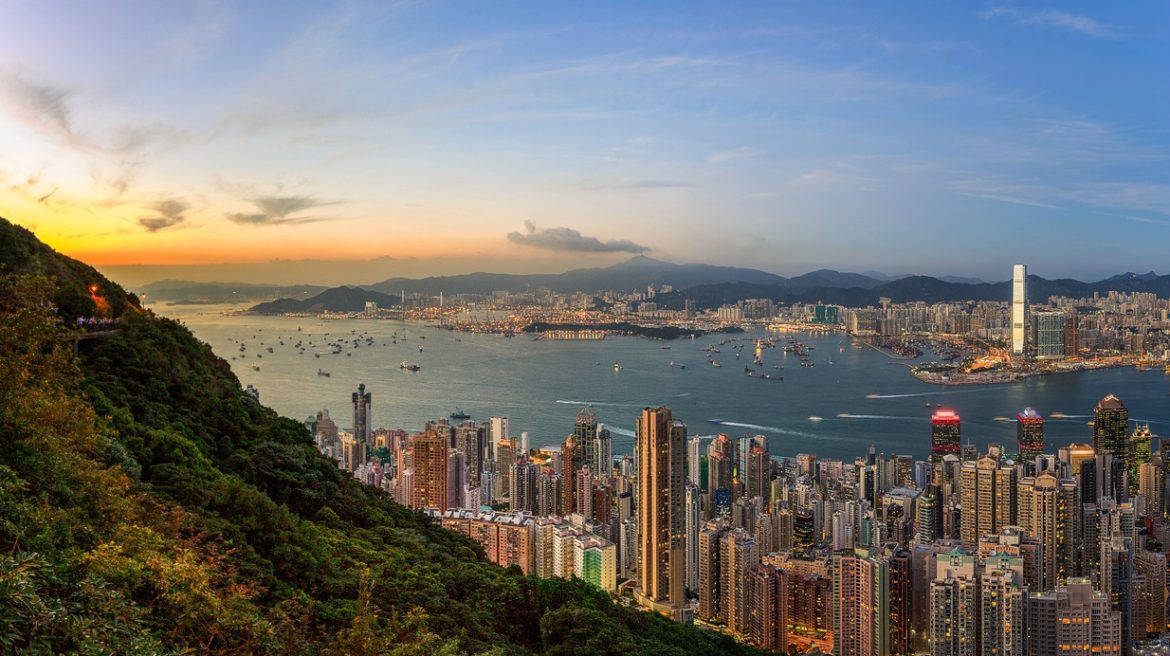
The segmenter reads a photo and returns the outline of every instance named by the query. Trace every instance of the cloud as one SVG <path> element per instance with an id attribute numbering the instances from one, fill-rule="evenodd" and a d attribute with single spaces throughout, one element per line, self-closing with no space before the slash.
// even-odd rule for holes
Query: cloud
<path id="1" fill-rule="evenodd" d="M 185 212 L 191 208 L 188 203 L 180 199 L 170 198 L 152 204 L 153 215 L 141 217 L 137 220 L 138 224 L 151 233 L 179 226 L 186 221 Z"/>
<path id="2" fill-rule="evenodd" d="M 681 180 L 663 179 L 621 179 L 617 180 L 595 179 L 574 179 L 553 182 L 555 185 L 576 190 L 589 192 L 606 191 L 630 191 L 677 188 L 691 188 L 695 186 L 693 183 Z"/>
<path id="3" fill-rule="evenodd" d="M 1056 10 L 1027 10 L 1001 6 L 982 12 L 980 18 L 987 20 L 1006 18 L 1021 26 L 1028 27 L 1040 27 L 1060 29 L 1094 37 L 1105 38 L 1115 37 L 1116 33 L 1108 26 L 1088 17 Z"/>
<path id="4" fill-rule="evenodd" d="M 762 153 L 760 149 L 752 147 L 744 146 L 714 153 L 707 158 L 708 164 L 719 164 L 733 160 L 756 156 Z"/>
<path id="5" fill-rule="evenodd" d="M 67 88 L 34 82 L 18 74 L 7 72 L 0 72 L 0 103 L 8 108 L 12 115 L 37 130 L 52 135 L 69 143 L 76 143 L 77 139 L 73 129 L 69 102 L 73 92 Z"/>
<path id="6" fill-rule="evenodd" d="M 255 212 L 247 213 L 228 213 L 227 218 L 237 224 L 255 226 L 278 225 L 297 225 L 330 220 L 326 217 L 304 216 L 293 216 L 299 213 L 314 208 L 337 204 L 339 201 L 325 201 L 310 195 L 298 195 L 288 196 L 270 195 L 251 198 L 250 202 L 255 206 Z"/>
<path id="7" fill-rule="evenodd" d="M 525 232 L 511 232 L 506 236 L 509 241 L 516 244 L 558 252 L 624 253 L 638 254 L 648 252 L 649 248 L 627 240 L 614 240 L 602 241 L 594 237 L 585 236 L 575 229 L 562 227 L 540 229 L 530 221 L 525 221 Z"/>

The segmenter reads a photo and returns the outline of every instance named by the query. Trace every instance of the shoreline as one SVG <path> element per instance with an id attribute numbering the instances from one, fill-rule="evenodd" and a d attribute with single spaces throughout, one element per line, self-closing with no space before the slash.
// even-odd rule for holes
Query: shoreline
<path id="1" fill-rule="evenodd" d="M 922 382 L 943 386 L 964 386 L 1010 384 L 1023 382 L 1030 378 L 1058 375 L 1074 374 L 1109 369 L 1115 369 L 1137 366 L 1131 362 L 1119 362 L 1115 363 L 1102 363 L 1084 367 L 1038 371 L 1023 371 L 989 372 L 984 373 L 951 375 L 944 379 L 942 373 L 914 371 L 911 366 L 911 375 Z"/>

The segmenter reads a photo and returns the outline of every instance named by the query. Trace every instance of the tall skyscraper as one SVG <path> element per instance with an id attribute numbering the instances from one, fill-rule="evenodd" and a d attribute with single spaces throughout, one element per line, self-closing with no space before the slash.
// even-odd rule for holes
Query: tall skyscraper
<path id="1" fill-rule="evenodd" d="M 1065 324 L 1066 315 L 1062 312 L 1037 312 L 1032 315 L 1033 337 L 1033 345 L 1037 359 L 1061 359 L 1065 357 Z"/>
<path id="2" fill-rule="evenodd" d="M 564 483 L 562 505 L 564 513 L 569 514 L 577 511 L 577 473 L 584 465 L 581 444 L 574 435 L 569 435 L 561 446 L 561 472 Z"/>
<path id="3" fill-rule="evenodd" d="M 962 511 L 960 518 L 960 539 L 969 544 L 976 544 L 981 536 L 998 532 L 1001 527 L 1014 524 L 1016 517 L 1016 471 L 1009 461 L 1001 462 L 986 454 L 975 461 L 962 462 L 960 477 L 960 498 Z"/>
<path id="4" fill-rule="evenodd" d="M 593 472 L 599 471 L 597 459 L 597 442 L 598 424 L 596 418 L 590 406 L 586 405 L 578 412 L 575 418 L 572 436 L 580 452 L 580 461 L 577 466 L 589 466 Z"/>
<path id="5" fill-rule="evenodd" d="M 353 412 L 353 433 L 354 439 L 364 445 L 370 443 L 370 417 L 371 393 L 365 391 L 365 386 L 364 383 L 358 385 L 358 390 L 352 394 Z"/>
<path id="6" fill-rule="evenodd" d="M 678 618 L 683 610 L 685 573 L 685 533 L 684 500 L 686 426 L 674 420 L 669 407 L 643 408 L 636 425 L 638 539 L 638 586 L 635 595 L 641 604 L 663 614 Z"/>
<path id="7" fill-rule="evenodd" d="M 444 512 L 448 509 L 447 462 L 448 452 L 447 439 L 432 430 L 411 437 L 412 462 L 413 466 L 412 504 L 414 508 L 435 509 Z"/>
<path id="8" fill-rule="evenodd" d="M 888 563 L 882 558 L 873 556 L 869 550 L 860 548 L 850 552 L 839 552 L 833 556 L 833 652 L 834 656 L 888 656 L 887 633 L 889 628 L 888 591 L 889 576 Z"/>
<path id="9" fill-rule="evenodd" d="M 1030 462 L 1044 451 L 1044 419 L 1033 407 L 1027 407 L 1017 415 L 1017 431 L 1018 451 L 1021 461 Z"/>
<path id="10" fill-rule="evenodd" d="M 1019 264 L 1013 266 L 1012 291 L 1012 318 L 1011 345 L 1012 355 L 1023 356 L 1025 352 L 1025 345 L 1027 322 L 1027 301 L 1026 286 L 1027 270 L 1025 265 Z"/>
<path id="11" fill-rule="evenodd" d="M 785 572 L 771 565 L 761 564 L 753 567 L 748 574 L 748 594 L 750 601 L 748 605 L 747 635 L 750 642 L 761 649 L 780 652 L 786 651 L 788 646 L 787 633 L 788 615 L 787 611 L 788 597 L 787 591 L 788 583 Z"/>
<path id="12" fill-rule="evenodd" d="M 960 416 L 952 409 L 938 408 L 931 417 L 931 462 L 941 462 L 946 455 L 951 454 L 958 455 L 960 451 L 961 441 Z"/>
<path id="13" fill-rule="evenodd" d="M 1131 459 L 1129 452 L 1130 443 L 1128 425 L 1129 412 L 1124 403 L 1116 395 L 1109 394 L 1100 401 L 1095 408 L 1093 428 L 1094 436 L 1094 449 L 1098 457 L 1104 455 L 1113 456 L 1109 476 L 1113 484 L 1107 488 L 1098 488 L 1097 496 L 1112 496 L 1119 501 L 1125 500 L 1128 490 L 1123 476 Z"/>
<path id="14" fill-rule="evenodd" d="M 753 537 L 744 529 L 735 529 L 726 533 L 720 542 L 721 582 L 723 610 L 721 614 L 728 628 L 737 635 L 742 637 L 747 635 L 749 627 L 748 620 L 748 609 L 751 599 L 748 588 L 748 574 L 752 567 L 759 563 L 759 548 Z"/>
<path id="15" fill-rule="evenodd" d="M 513 465 L 510 478 L 510 492 L 509 497 L 512 510 L 527 512 L 535 514 L 539 509 L 538 499 L 539 491 L 537 466 L 533 463 L 529 462 L 526 456 L 520 456 L 519 460 Z"/>

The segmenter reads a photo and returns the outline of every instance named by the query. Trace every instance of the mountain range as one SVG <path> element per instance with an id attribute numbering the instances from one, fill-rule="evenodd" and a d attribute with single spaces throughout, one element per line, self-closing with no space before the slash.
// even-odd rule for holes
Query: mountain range
<path id="1" fill-rule="evenodd" d="M 263 314 L 278 314 L 290 312 L 359 311 L 368 299 L 386 307 L 398 303 L 397 294 L 487 294 L 495 291 L 522 292 L 545 288 L 561 293 L 619 290 L 628 291 L 668 285 L 674 289 L 657 295 L 654 300 L 662 308 L 681 308 L 689 299 L 701 310 L 749 298 L 766 298 L 785 303 L 822 302 L 853 306 L 875 305 L 884 297 L 899 303 L 919 301 L 931 302 L 1010 299 L 1010 281 L 984 282 L 977 279 L 912 275 L 880 279 L 870 275 L 822 269 L 789 278 L 756 269 L 698 264 L 675 264 L 641 256 L 607 267 L 578 269 L 558 274 L 513 274 L 481 273 L 413 279 L 394 278 L 363 287 L 336 287 L 306 299 L 283 299 L 254 306 L 251 311 Z M 1170 298 L 1170 275 L 1124 273 L 1096 282 L 1028 276 L 1029 297 L 1040 301 L 1053 295 L 1080 298 L 1110 291 L 1146 292 Z"/>

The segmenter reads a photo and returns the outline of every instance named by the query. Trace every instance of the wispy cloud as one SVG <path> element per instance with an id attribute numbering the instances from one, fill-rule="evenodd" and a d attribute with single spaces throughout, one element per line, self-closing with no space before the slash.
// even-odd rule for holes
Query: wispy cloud
<path id="1" fill-rule="evenodd" d="M 601 191 L 630 191 L 681 188 L 692 188 L 696 184 L 683 180 L 646 178 L 648 179 L 619 179 L 615 180 L 595 179 L 586 179 L 564 180 L 553 182 L 555 186 L 582 191 L 594 192 Z"/>
<path id="2" fill-rule="evenodd" d="M 235 223 L 252 226 L 297 225 L 330 220 L 329 217 L 303 216 L 297 214 L 311 209 L 338 204 L 340 201 L 326 201 L 310 195 L 270 195 L 251 198 L 250 202 L 254 205 L 255 211 L 240 213 L 228 213 L 227 218 Z"/>
<path id="3" fill-rule="evenodd" d="M 72 144 L 78 142 L 73 128 L 69 100 L 73 94 L 72 90 L 64 87 L 31 80 L 20 74 L 9 71 L 0 71 L 0 105 L 4 106 L 14 117 L 42 133 Z"/>
<path id="4" fill-rule="evenodd" d="M 707 159 L 709 164 L 719 164 L 734 160 L 748 158 L 760 155 L 763 151 L 758 148 L 747 146 L 743 146 L 717 152 L 710 155 Z"/>
<path id="5" fill-rule="evenodd" d="M 177 198 L 170 198 L 151 204 L 152 214 L 137 218 L 137 223 L 147 231 L 152 233 L 171 228 L 175 228 L 183 224 L 186 220 L 186 212 L 190 209 L 190 205 L 185 201 Z"/>
<path id="6" fill-rule="evenodd" d="M 1047 9 L 1035 10 L 1003 6 L 999 6 L 980 13 L 980 17 L 985 20 L 1000 19 L 1010 20 L 1021 26 L 1059 29 L 1099 38 L 1113 38 L 1118 35 L 1113 28 L 1089 17 L 1057 10 Z"/>
<path id="7" fill-rule="evenodd" d="M 637 254 L 647 252 L 649 248 L 628 240 L 611 240 L 603 241 L 597 238 L 583 235 L 577 230 L 564 227 L 539 229 L 532 221 L 525 221 L 525 232 L 511 232 L 506 236 L 509 241 L 516 244 L 547 250 L 559 252 L 624 253 Z"/>

